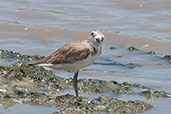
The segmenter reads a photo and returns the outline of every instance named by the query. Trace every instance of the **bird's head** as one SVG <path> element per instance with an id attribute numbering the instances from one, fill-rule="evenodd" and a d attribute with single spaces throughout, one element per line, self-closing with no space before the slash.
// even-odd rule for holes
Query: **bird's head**
<path id="1" fill-rule="evenodd" d="M 91 31 L 90 34 L 90 38 L 88 39 L 89 43 L 93 45 L 94 46 L 100 46 L 102 43 L 105 37 L 104 36 L 101 31 L 97 30 L 93 30 L 95 31 Z"/>

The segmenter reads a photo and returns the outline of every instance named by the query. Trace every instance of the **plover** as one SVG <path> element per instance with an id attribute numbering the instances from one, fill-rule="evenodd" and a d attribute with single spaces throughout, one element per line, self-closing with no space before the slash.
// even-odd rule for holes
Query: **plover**
<path id="1" fill-rule="evenodd" d="M 86 40 L 82 40 L 73 42 L 66 44 L 62 47 L 57 50 L 57 51 L 53 53 L 49 56 L 40 60 L 34 62 L 28 63 L 28 65 L 33 66 L 45 66 L 52 67 L 59 70 L 64 70 L 73 71 L 74 73 L 73 82 L 73 86 L 77 97 L 78 95 L 77 79 L 79 71 L 79 70 L 84 67 L 86 67 L 92 64 L 95 60 L 102 52 L 102 48 L 101 46 L 104 39 L 104 35 L 98 30 L 94 30 L 96 31 L 91 31 L 89 36 L 91 36 Z"/>

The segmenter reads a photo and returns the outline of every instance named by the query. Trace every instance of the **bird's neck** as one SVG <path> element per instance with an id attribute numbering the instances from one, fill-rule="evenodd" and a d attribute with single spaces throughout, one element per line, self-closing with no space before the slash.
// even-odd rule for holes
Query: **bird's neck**
<path id="1" fill-rule="evenodd" d="M 99 45 L 94 43 L 95 42 L 91 40 L 93 39 L 88 39 L 87 42 L 97 50 L 101 47 L 100 43 Z"/>
<path id="2" fill-rule="evenodd" d="M 99 55 L 101 52 L 101 45 L 95 45 L 91 40 L 89 41 L 90 40 L 86 41 L 92 46 L 93 50 L 93 55 Z"/>

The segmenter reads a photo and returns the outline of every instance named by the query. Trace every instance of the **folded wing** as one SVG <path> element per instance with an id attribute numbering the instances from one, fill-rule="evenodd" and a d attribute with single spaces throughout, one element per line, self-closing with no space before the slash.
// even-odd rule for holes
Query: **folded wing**
<path id="1" fill-rule="evenodd" d="M 67 44 L 63 46 L 63 47 L 59 49 L 55 52 L 49 56 L 38 61 L 33 62 L 28 64 L 28 65 L 32 66 L 42 64 L 61 64 L 74 63 L 74 62 L 82 60 L 88 57 L 90 53 L 90 49 L 86 47 L 84 48 L 78 48 L 80 47 L 75 44 L 71 43 L 72 44 Z"/>

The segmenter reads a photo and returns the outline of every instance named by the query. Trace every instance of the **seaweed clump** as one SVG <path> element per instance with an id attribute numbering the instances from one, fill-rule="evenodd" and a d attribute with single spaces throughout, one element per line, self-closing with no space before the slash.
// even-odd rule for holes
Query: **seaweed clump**
<path id="1" fill-rule="evenodd" d="M 151 109 L 152 107 L 151 105 L 142 101 L 125 101 L 112 97 L 105 96 L 101 96 L 95 99 L 91 100 L 87 98 L 83 97 L 76 97 L 70 94 L 54 97 L 54 94 L 58 94 L 64 90 L 73 88 L 72 78 L 62 78 L 57 76 L 51 71 L 44 69 L 46 68 L 40 67 L 29 66 L 25 63 L 31 60 L 40 59 L 41 57 L 22 55 L 18 53 L 9 51 L 5 51 L 1 50 L 0 57 L 6 59 L 4 58 L 9 58 L 13 57 L 16 59 L 23 60 L 25 62 L 19 62 L 16 60 L 15 64 L 8 66 L 0 66 L 0 85 L 8 85 L 8 88 L 4 91 L 0 90 L 0 104 L 5 107 L 8 107 L 17 104 L 25 104 L 48 105 L 55 105 L 60 108 L 61 113 L 106 113 L 104 112 L 111 113 L 136 113 L 145 112 Z M 78 82 L 79 92 L 84 94 L 88 93 L 89 94 L 100 94 L 106 92 L 112 91 L 114 95 L 127 94 L 132 94 L 130 95 L 137 94 L 142 95 L 147 97 L 153 95 L 153 98 L 158 98 L 169 97 L 169 94 L 165 92 L 155 90 L 153 91 L 148 88 L 144 86 L 140 86 L 140 84 L 130 84 L 126 82 L 122 83 L 119 83 L 115 81 L 108 81 L 93 79 L 79 79 Z M 134 91 L 134 89 L 140 89 L 140 91 Z M 134 64 L 129 66 L 134 67 Z M 57 113 L 59 112 L 54 112 Z"/>
<path id="2" fill-rule="evenodd" d="M 118 100 L 117 98 L 113 98 L 106 96 L 101 96 L 93 101 L 83 97 L 76 97 L 72 95 L 67 94 L 67 95 L 60 96 L 56 97 L 57 106 L 59 106 L 59 108 L 62 104 L 66 106 L 65 108 L 63 107 L 61 107 L 61 111 L 64 113 L 86 113 L 100 113 L 104 112 L 111 113 L 119 113 L 117 114 L 124 113 L 136 113 L 145 112 L 151 109 L 152 107 L 151 105 L 146 103 L 142 101 L 127 101 Z"/>
<path id="3" fill-rule="evenodd" d="M 171 55 L 166 55 L 162 58 L 168 61 L 170 64 L 171 62 Z"/>
<path id="4" fill-rule="evenodd" d="M 5 59 L 9 58 L 13 59 L 17 61 L 21 61 L 25 62 L 28 61 L 26 62 L 30 61 L 33 61 L 38 60 L 44 58 L 44 56 L 34 55 L 36 56 L 24 55 L 23 55 L 17 52 L 6 50 L 0 50 L 0 58 L 4 58 Z"/>
<path id="5" fill-rule="evenodd" d="M 130 51 L 138 51 L 140 50 L 134 47 L 135 46 L 131 46 L 127 49 Z"/>
<path id="6" fill-rule="evenodd" d="M 99 113 L 103 112 L 114 113 L 135 113 L 144 112 L 150 110 L 152 106 L 142 101 L 127 101 L 120 100 L 116 98 L 105 96 L 101 96 L 96 99 L 90 100 L 84 97 L 76 97 L 69 94 L 55 97 L 51 94 L 57 94 L 66 89 L 72 88 L 72 79 L 62 78 L 58 77 L 52 72 L 47 70 L 42 67 L 30 67 L 25 64 L 19 63 L 12 66 L 0 66 L 0 77 L 3 81 L 4 84 L 8 84 L 9 88 L 6 93 L 0 93 L 0 102 L 4 107 L 8 107 L 17 104 L 24 104 L 49 105 L 55 105 L 60 108 L 63 113 Z M 84 93 L 94 94 L 99 93 L 111 91 L 116 95 L 125 94 L 138 94 L 132 90 L 135 88 L 143 88 L 138 84 L 130 84 L 126 82 L 121 84 L 115 81 L 109 81 L 109 82 L 101 80 L 87 79 L 79 79 L 79 92 Z M 40 90 L 43 86 L 43 91 L 36 91 L 35 87 Z M 164 97 L 163 94 L 168 94 L 163 92 L 161 97 Z M 142 87 L 147 89 L 147 87 Z"/>
<path id="7" fill-rule="evenodd" d="M 170 95 L 164 91 L 159 91 L 148 88 L 143 90 L 142 90 L 140 94 L 144 96 L 149 100 L 162 99 L 160 98 L 167 97 L 171 97 L 171 95 Z"/>

